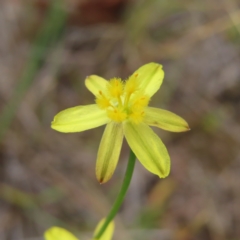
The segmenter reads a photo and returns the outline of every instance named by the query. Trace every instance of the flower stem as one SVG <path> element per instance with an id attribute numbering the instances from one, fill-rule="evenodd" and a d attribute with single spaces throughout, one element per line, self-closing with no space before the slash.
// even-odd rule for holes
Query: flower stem
<path id="1" fill-rule="evenodd" d="M 94 237 L 96 239 L 100 239 L 100 238 L 106 229 L 108 225 L 114 218 L 122 204 L 128 189 L 130 184 L 133 173 L 134 168 L 135 164 L 136 157 L 134 153 L 130 150 L 129 158 L 127 168 L 125 174 L 124 180 L 123 181 L 122 186 L 116 200 L 115 201 L 113 205 L 111 210 L 106 218 L 105 222 L 104 223 L 100 229 Z"/>

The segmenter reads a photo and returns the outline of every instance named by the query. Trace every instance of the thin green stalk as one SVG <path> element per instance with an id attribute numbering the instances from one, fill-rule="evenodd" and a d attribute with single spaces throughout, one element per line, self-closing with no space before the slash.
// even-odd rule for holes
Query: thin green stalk
<path id="1" fill-rule="evenodd" d="M 134 153 L 130 150 L 129 158 L 127 168 L 125 174 L 124 180 L 123 181 L 122 186 L 116 200 L 115 200 L 114 204 L 105 221 L 101 228 L 94 237 L 95 239 L 99 239 L 102 235 L 106 229 L 109 223 L 113 220 L 115 216 L 118 212 L 122 204 L 128 189 L 130 184 L 133 173 L 134 168 L 135 164 L 136 157 Z"/>
<path id="2" fill-rule="evenodd" d="M 59 39 L 63 31 L 66 20 L 67 14 L 66 10 L 64 9 L 64 5 L 62 0 L 54 0 L 51 4 L 46 19 L 43 24 L 33 44 L 28 62 L 24 71 L 23 72 L 15 89 L 12 97 L 5 106 L 1 114 L 0 119 L 0 142 L 7 130 L 13 119 L 17 109 L 21 101 L 28 89 L 31 85 L 36 75 L 43 64 L 50 47 Z"/>

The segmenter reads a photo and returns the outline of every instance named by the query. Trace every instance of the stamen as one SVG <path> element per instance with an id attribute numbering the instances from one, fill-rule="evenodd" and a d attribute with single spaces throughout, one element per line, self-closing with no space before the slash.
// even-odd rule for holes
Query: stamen
<path id="1" fill-rule="evenodd" d="M 110 95 L 111 96 L 115 98 L 119 98 L 123 93 L 123 82 L 120 80 L 122 79 L 114 78 L 110 80 L 109 83 L 108 87 L 108 91 Z"/>
<path id="2" fill-rule="evenodd" d="M 96 102 L 101 109 L 105 109 L 109 118 L 117 122 L 122 122 L 128 119 L 134 123 L 138 124 L 143 121 L 144 113 L 145 115 L 144 108 L 148 105 L 150 98 L 146 95 L 145 95 L 143 91 L 139 91 L 138 83 L 137 78 L 139 73 L 136 73 L 129 78 L 124 84 L 121 79 L 115 78 L 111 79 L 108 84 L 107 88 L 107 92 L 103 94 L 102 91 L 99 91 L 99 94 L 96 99 Z"/>
<path id="3" fill-rule="evenodd" d="M 104 109 L 109 108 L 107 107 L 111 106 L 110 99 L 109 99 L 103 95 L 102 91 L 99 91 L 99 95 L 98 97 L 97 95 L 96 102 L 99 107 L 99 108 Z"/>
<path id="4" fill-rule="evenodd" d="M 141 122 L 142 122 L 143 118 L 145 114 L 144 111 L 136 111 L 132 112 L 129 116 L 129 118 L 133 123 L 138 124 Z"/>
<path id="5" fill-rule="evenodd" d="M 108 117 L 117 122 L 121 122 L 125 120 L 127 118 L 127 114 L 123 111 L 119 109 L 114 108 L 116 109 L 113 110 L 109 110 L 107 111 Z"/>

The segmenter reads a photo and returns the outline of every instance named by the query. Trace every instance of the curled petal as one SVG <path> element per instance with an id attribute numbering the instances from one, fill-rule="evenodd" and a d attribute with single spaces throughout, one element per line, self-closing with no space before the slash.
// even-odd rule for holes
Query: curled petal
<path id="1" fill-rule="evenodd" d="M 111 240 L 113 235 L 115 226 L 114 227 L 114 223 L 112 220 L 108 225 L 106 229 L 102 235 L 98 240 Z M 94 232 L 94 235 L 96 235 L 103 225 L 105 220 L 106 219 L 102 219 L 98 224 Z M 93 240 L 95 240 L 94 238 Z"/>
<path id="2" fill-rule="evenodd" d="M 170 158 L 168 154 L 167 150 L 165 146 L 157 135 L 153 132 L 151 128 L 144 123 L 134 124 L 129 121 L 124 123 L 124 128 L 123 126 L 125 136 L 129 145 L 136 156 L 145 168 L 149 171 L 157 175 L 161 178 L 168 176 L 170 169 Z"/>
<path id="3" fill-rule="evenodd" d="M 148 107 L 145 109 L 145 113 L 143 121 L 148 125 L 158 127 L 168 131 L 177 132 L 181 132 L 190 130 L 190 129 L 187 122 L 184 119 L 177 115 L 169 111 L 157 108 Z"/>
<path id="4" fill-rule="evenodd" d="M 164 77 L 164 72 L 162 68 L 162 65 L 155 63 L 150 63 L 144 65 L 134 72 L 131 78 L 136 77 L 136 80 L 139 86 L 139 89 L 143 91 L 144 93 L 150 97 L 154 95 L 157 92 L 161 85 Z"/>
<path id="5" fill-rule="evenodd" d="M 96 167 L 96 174 L 97 178 L 100 183 L 104 183 L 108 181 L 114 173 L 119 157 L 123 139 L 123 133 L 122 124 L 115 122 L 111 121 L 113 122 L 108 123 L 106 127 L 103 135 L 101 140 L 98 152 Z"/>
<path id="6" fill-rule="evenodd" d="M 54 227 L 56 226 L 52 227 L 46 231 L 45 230 L 44 236 L 45 240 L 78 240 L 72 233 L 62 228 L 58 227 Z"/>
<path id="7" fill-rule="evenodd" d="M 53 121 L 51 127 L 55 130 L 66 133 L 71 132 L 79 132 L 97 127 L 105 124 L 109 122 L 110 120 L 107 116 L 106 111 L 100 109 L 96 104 L 91 104 L 93 105 L 80 106 L 69 108 L 60 112 L 55 116 Z"/>
<path id="8" fill-rule="evenodd" d="M 96 75 L 90 75 L 92 76 L 88 76 L 85 81 L 85 84 L 89 91 L 93 93 L 96 96 L 100 95 L 99 94 L 99 92 L 105 93 L 107 89 L 108 81 L 103 78 Z"/>

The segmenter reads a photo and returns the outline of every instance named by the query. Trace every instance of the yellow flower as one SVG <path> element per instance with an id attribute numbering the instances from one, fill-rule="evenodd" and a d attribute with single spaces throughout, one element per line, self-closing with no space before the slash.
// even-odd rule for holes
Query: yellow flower
<path id="1" fill-rule="evenodd" d="M 55 227 L 52 227 L 46 231 L 45 230 L 44 236 L 45 240 L 78 240 L 78 238 L 76 237 L 70 232 L 63 228 L 58 227 L 54 226 Z M 106 229 L 102 235 L 98 240 L 111 240 L 113 235 L 114 229 L 114 223 L 113 221 L 109 223 Z M 94 232 L 94 235 L 102 226 L 105 220 L 106 219 L 102 219 L 97 226 Z M 95 240 L 94 237 L 93 240 Z"/>
<path id="2" fill-rule="evenodd" d="M 149 63 L 136 70 L 125 82 L 118 78 L 114 78 L 108 81 L 98 76 L 94 75 L 87 77 L 85 82 L 86 86 L 96 97 L 96 104 L 84 106 L 79 106 L 67 109 L 57 114 L 52 123 L 52 128 L 58 131 L 66 133 L 71 132 L 78 132 L 94 128 L 102 125 L 107 124 L 102 138 L 100 144 L 97 157 L 96 170 L 97 179 L 101 183 L 108 181 L 114 172 L 118 161 L 123 139 L 125 137 L 130 147 L 144 167 L 161 178 L 168 176 L 170 169 L 170 159 L 166 147 L 159 138 L 148 125 L 158 127 L 169 131 L 180 132 L 189 130 L 189 126 L 185 120 L 171 112 L 162 109 L 147 107 L 151 97 L 157 92 L 161 85 L 164 77 L 164 72 L 161 65 L 154 63 Z"/>

